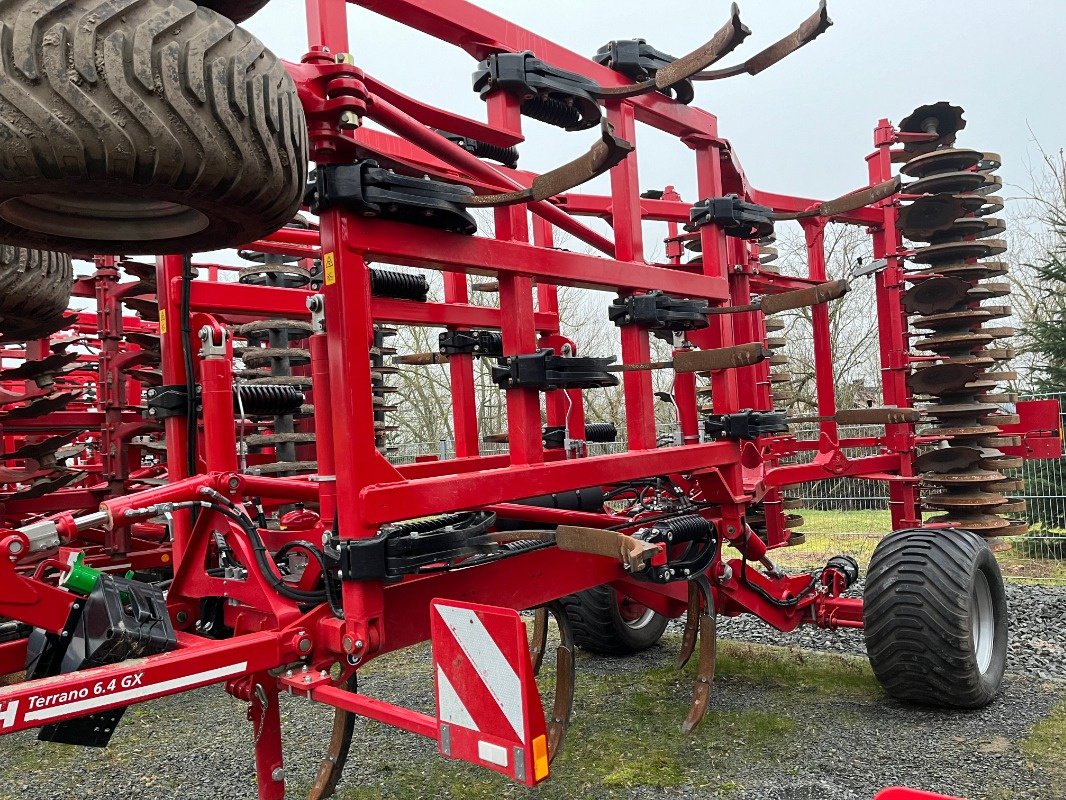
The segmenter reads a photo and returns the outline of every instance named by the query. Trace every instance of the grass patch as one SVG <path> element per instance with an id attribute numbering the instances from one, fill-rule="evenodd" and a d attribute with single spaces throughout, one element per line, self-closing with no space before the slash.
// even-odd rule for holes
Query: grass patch
<path id="1" fill-rule="evenodd" d="M 807 538 L 803 544 L 775 550 L 773 554 L 774 561 L 790 571 L 809 571 L 822 567 L 830 557 L 840 554 L 852 555 L 857 560 L 863 573 L 867 570 L 870 559 L 879 541 L 892 530 L 891 516 L 887 510 L 833 511 L 799 509 L 795 512 L 804 516 L 804 525 L 797 529 Z M 1066 583 L 1066 561 L 1047 557 L 1034 557 L 1031 548 L 1027 547 L 1024 539 L 1015 539 L 1012 547 L 996 554 L 1004 576 L 1008 581 Z"/>
<path id="2" fill-rule="evenodd" d="M 1066 794 L 1066 700 L 1058 704 L 1047 717 L 1036 724 L 1030 736 L 1022 742 L 1022 748 L 1032 766 L 1042 770 L 1050 776 L 1052 785 L 1060 794 Z"/>
<path id="3" fill-rule="evenodd" d="M 562 756 L 552 765 L 552 780 L 532 792 L 500 776 L 471 764 L 439 761 L 434 754 L 375 767 L 376 775 L 358 787 L 342 788 L 339 797 L 349 800 L 384 800 L 414 796 L 492 800 L 504 798 L 568 799 L 573 797 L 624 798 L 641 789 L 692 789 L 700 796 L 727 797 L 741 789 L 745 774 L 759 775 L 769 766 L 802 756 L 804 743 L 797 733 L 800 723 L 793 716 L 767 709 L 793 709 L 842 695 L 877 697 L 881 693 L 864 659 L 801 652 L 792 649 L 719 641 L 716 683 L 710 710 L 693 736 L 679 731 L 691 698 L 695 667 L 693 662 L 680 672 L 668 665 L 649 667 L 634 663 L 633 672 L 591 670 L 593 659 L 579 655 L 575 713 Z M 729 704 L 731 686 L 757 687 L 775 696 L 788 694 L 788 704 L 767 701 L 756 708 L 738 708 Z M 410 663 L 386 664 L 384 659 L 374 664 L 382 679 L 396 669 L 410 678 Z M 680 645 L 678 636 L 668 636 L 663 643 L 668 651 Z M 721 769 L 708 772 L 708 766 L 721 764 Z M 743 765 L 737 763 L 737 753 L 743 753 Z"/>

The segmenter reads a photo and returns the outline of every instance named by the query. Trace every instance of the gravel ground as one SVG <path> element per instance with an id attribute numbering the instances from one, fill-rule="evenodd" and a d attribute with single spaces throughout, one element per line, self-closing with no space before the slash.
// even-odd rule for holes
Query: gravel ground
<path id="1" fill-rule="evenodd" d="M 1007 583 L 1006 588 L 1010 617 L 1007 671 L 1040 679 L 1066 679 L 1066 587 Z M 781 644 L 811 649 L 864 656 L 866 651 L 862 631 L 853 629 L 831 631 L 805 626 L 789 634 L 780 633 L 753 617 L 719 618 L 718 632 L 721 637 L 758 643 Z M 861 593 L 861 582 L 852 589 Z"/>
<path id="2" fill-rule="evenodd" d="M 692 738 L 675 734 L 691 687 L 686 675 L 654 701 L 640 703 L 641 674 L 665 674 L 678 640 L 671 632 L 662 645 L 630 659 L 608 659 L 579 654 L 576 712 L 568 749 L 553 768 L 554 778 L 536 791 L 525 790 L 470 766 L 441 760 L 433 743 L 373 722 L 358 720 L 351 759 L 338 798 L 520 798 L 546 800 L 581 797 L 662 800 L 677 798 L 726 798 L 740 800 L 867 800 L 887 785 L 904 784 L 978 800 L 1061 800 L 1061 774 L 1028 763 L 1020 746 L 1038 721 L 1066 696 L 1066 590 L 1011 585 L 1012 642 L 1004 693 L 987 708 L 972 712 L 915 709 L 888 700 L 874 685 L 841 685 L 840 690 L 725 671 L 716 682 L 709 718 Z M 113 799 L 251 800 L 255 795 L 250 726 L 244 717 L 245 707 L 216 687 L 132 707 L 108 750 L 96 751 L 37 743 L 30 732 L 0 738 L 0 800 L 45 800 L 83 796 Z M 302 797 L 315 771 L 331 720 L 329 710 L 292 697 L 282 701 L 290 797 Z M 370 666 L 360 688 L 368 694 L 428 712 L 433 704 L 424 648 L 414 648 Z M 617 758 L 640 764 L 642 752 L 655 753 L 632 781 L 592 784 L 567 759 L 606 731 L 628 736 L 629 726 L 594 728 L 644 716 L 652 726 L 626 742 Z M 852 676 L 863 670 L 861 633 L 804 631 L 787 636 L 742 619 L 720 620 L 721 637 L 759 643 L 787 644 L 844 654 L 824 661 L 844 665 Z M 664 746 L 688 768 L 681 782 L 658 781 L 656 773 Z M 743 720 L 763 714 L 777 726 L 767 739 L 758 739 L 722 720 Z M 799 664 L 815 657 L 788 653 Z M 607 746 L 592 757 L 612 758 Z M 759 646 L 753 653 L 775 652 Z"/>

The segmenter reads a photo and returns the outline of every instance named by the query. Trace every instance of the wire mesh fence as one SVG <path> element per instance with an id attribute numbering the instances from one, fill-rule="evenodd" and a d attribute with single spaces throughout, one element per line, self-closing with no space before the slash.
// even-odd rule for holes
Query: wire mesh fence
<path id="1" fill-rule="evenodd" d="M 816 569 L 837 553 L 852 555 L 864 570 L 881 538 L 892 529 L 887 482 L 850 478 L 815 481 L 789 490 L 785 495 L 802 503 L 792 512 L 803 517 L 803 524 L 795 529 L 804 535 L 795 545 L 774 552 L 774 560 L 788 569 Z M 1020 472 L 1026 487 L 1016 497 L 1027 501 L 1028 535 L 995 542 L 994 548 L 1006 577 L 1019 581 L 1066 584 L 1066 478 L 1063 460 L 1025 460 Z M 455 458 L 454 445 L 449 439 L 436 442 L 401 444 L 390 453 L 390 460 L 397 464 L 413 463 L 418 457 L 433 456 L 444 459 Z M 855 439 L 882 435 L 883 428 L 868 426 L 849 426 L 838 429 L 841 438 Z M 626 442 L 622 439 L 608 443 L 589 443 L 586 450 L 590 456 L 626 451 Z M 802 441 L 818 440 L 817 425 L 793 426 L 793 433 Z M 1066 395 L 1035 395 L 1024 399 L 1059 399 L 1061 422 L 1066 424 Z M 482 455 L 507 453 L 507 443 L 482 443 Z M 660 446 L 671 446 L 674 442 L 672 428 L 663 425 L 659 431 Z M 848 448 L 848 457 L 877 454 L 877 448 Z M 813 460 L 816 450 L 799 452 L 791 461 L 798 463 Z"/>

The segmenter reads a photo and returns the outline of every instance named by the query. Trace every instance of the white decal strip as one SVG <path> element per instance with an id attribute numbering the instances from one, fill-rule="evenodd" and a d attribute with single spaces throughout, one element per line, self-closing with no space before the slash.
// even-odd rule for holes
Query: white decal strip
<path id="1" fill-rule="evenodd" d="M 248 665 L 246 661 L 156 683 L 57 705 L 35 710 L 28 710 L 23 717 L 26 722 L 51 719 L 69 714 L 90 711 L 96 708 L 133 701 L 167 693 L 173 690 L 197 684 L 208 684 L 246 671 Z"/>

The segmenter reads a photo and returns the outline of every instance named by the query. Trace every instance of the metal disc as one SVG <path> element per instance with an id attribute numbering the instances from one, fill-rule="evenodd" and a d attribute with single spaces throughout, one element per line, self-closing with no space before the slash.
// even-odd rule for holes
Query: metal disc
<path id="1" fill-rule="evenodd" d="M 1007 250 L 1007 245 L 1004 240 L 996 239 L 988 239 L 979 241 L 956 242 L 930 245 L 916 250 L 911 259 L 917 263 L 937 264 L 939 262 L 950 262 L 978 258 L 983 258 L 1001 254 Z"/>
<path id="2" fill-rule="evenodd" d="M 979 308 L 913 317 L 911 321 L 912 326 L 919 329 L 935 330 L 964 328 L 968 329 L 981 324 L 992 319 L 992 314 Z"/>
<path id="3" fill-rule="evenodd" d="M 967 149 L 941 148 L 915 157 L 906 162 L 900 169 L 901 174 L 916 178 L 923 178 L 930 175 L 948 172 L 968 171 L 980 163 L 984 154 L 974 150 Z"/>
<path id="4" fill-rule="evenodd" d="M 911 287 L 903 296 L 902 300 L 904 308 L 909 314 L 929 315 L 948 311 L 967 301 L 971 288 L 969 283 L 957 278 L 942 277 L 925 280 Z"/>
<path id="5" fill-rule="evenodd" d="M 936 232 L 949 227 L 959 218 L 964 216 L 968 211 L 967 206 L 954 195 L 946 192 L 920 197 L 910 204 L 902 207 L 899 212 L 897 225 L 908 239 L 924 241 Z"/>
<path id="6" fill-rule="evenodd" d="M 980 331 L 972 332 L 967 331 L 959 333 L 944 333 L 919 340 L 913 344 L 916 349 L 930 351 L 937 353 L 950 353 L 956 351 L 970 351 L 992 341 L 992 337 Z"/>
<path id="7" fill-rule="evenodd" d="M 985 176 L 985 183 L 974 191 L 980 194 L 986 195 L 997 191 L 1003 187 L 1003 182 L 1000 176 L 982 173 L 977 173 Z"/>
<path id="8" fill-rule="evenodd" d="M 908 385 L 912 392 L 919 394 L 937 396 L 963 390 L 967 384 L 976 379 L 979 373 L 978 369 L 970 365 L 948 363 L 933 365 L 914 372 L 907 379 Z"/>
<path id="9" fill-rule="evenodd" d="M 953 514 L 949 513 L 928 519 L 926 522 L 933 523 L 949 523 L 956 527 L 982 534 L 993 531 L 998 531 L 1007 527 L 1010 523 L 1004 518 L 989 514 Z"/>
<path id="10" fill-rule="evenodd" d="M 955 220 L 948 228 L 937 232 L 928 240 L 934 243 L 961 238 L 974 238 L 979 239 L 1002 234 L 1006 229 L 1006 224 L 1001 218 L 987 217 L 967 217 Z"/>
<path id="11" fill-rule="evenodd" d="M 987 177 L 981 173 L 962 171 L 935 174 L 912 182 L 903 187 L 903 193 L 910 195 L 935 194 L 943 192 L 956 193 L 963 193 L 980 192 L 989 182 Z"/>
<path id="12" fill-rule="evenodd" d="M 985 492 L 979 491 L 951 492 L 944 492 L 923 495 L 922 499 L 923 505 L 930 508 L 947 510 L 956 509 L 986 509 L 997 508 L 1007 502 L 1007 498 L 1001 494 Z"/>
<path id="13" fill-rule="evenodd" d="M 900 121 L 898 130 L 907 133 L 937 133 L 937 139 L 927 142 L 904 143 L 904 150 L 911 153 L 925 153 L 943 146 L 949 146 L 954 143 L 957 133 L 966 126 L 962 108 L 944 101 L 932 104 L 920 106 Z"/>
<path id="14" fill-rule="evenodd" d="M 948 277 L 957 277 L 963 280 L 973 281 L 1004 276 L 1008 271 L 1008 265 L 1004 262 L 987 261 L 983 262 L 969 263 L 960 261 L 952 263 L 939 263 L 929 266 L 913 267 L 917 269 L 928 270 L 933 274 Z"/>
<path id="15" fill-rule="evenodd" d="M 1002 165 L 1002 158 L 998 153 L 990 152 L 986 152 L 982 154 L 981 160 L 977 165 L 978 171 L 985 172 L 993 172 L 999 169 Z"/>
<path id="16" fill-rule="evenodd" d="M 154 299 L 150 299 L 134 297 L 124 299 L 124 304 L 137 313 L 144 319 L 156 322 L 160 321 L 158 302 Z"/>
<path id="17" fill-rule="evenodd" d="M 933 449 L 921 454 L 915 459 L 914 466 L 919 473 L 942 474 L 969 469 L 977 466 L 980 462 L 983 455 L 981 449 L 969 447 L 948 447 Z"/>

